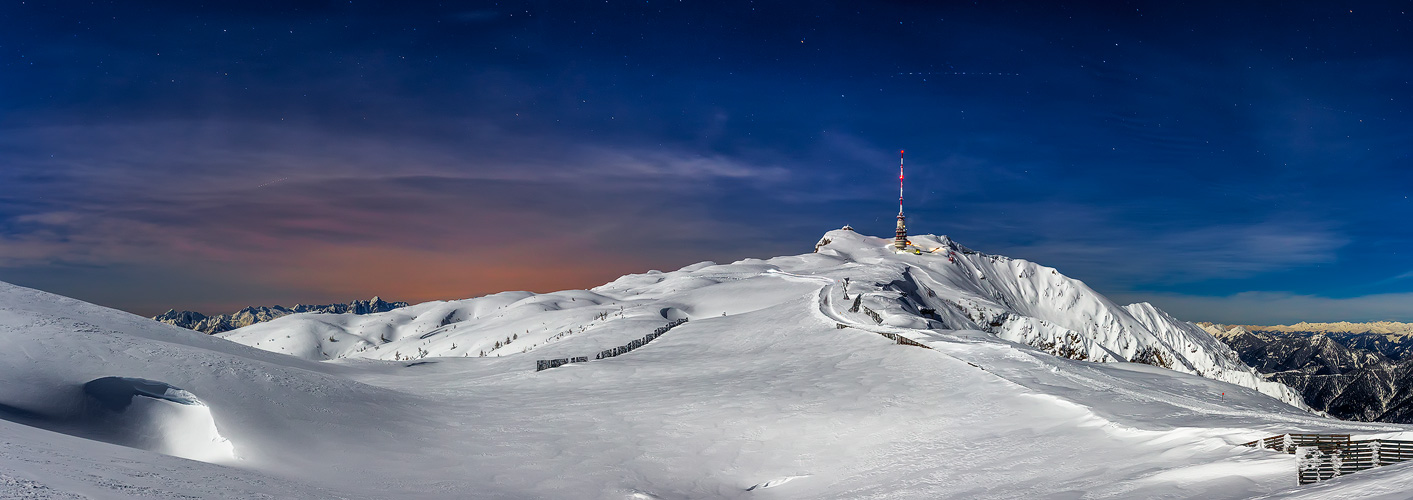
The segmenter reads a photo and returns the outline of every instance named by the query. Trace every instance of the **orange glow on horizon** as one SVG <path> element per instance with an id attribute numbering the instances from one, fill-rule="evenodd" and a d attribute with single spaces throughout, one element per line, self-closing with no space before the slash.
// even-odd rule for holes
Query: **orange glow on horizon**
<path id="1" fill-rule="evenodd" d="M 331 297 L 363 297 L 378 295 L 387 299 L 416 303 L 434 300 L 460 300 L 505 291 L 530 291 L 540 293 L 571 289 L 586 289 L 609 282 L 622 275 L 648 271 L 643 262 L 617 256 L 578 251 L 571 253 L 563 249 L 577 247 L 563 243 L 546 242 L 541 244 L 511 247 L 468 249 L 465 253 L 384 247 L 327 247 L 295 257 L 272 273 L 270 279 L 278 285 L 307 290 L 315 294 Z"/>

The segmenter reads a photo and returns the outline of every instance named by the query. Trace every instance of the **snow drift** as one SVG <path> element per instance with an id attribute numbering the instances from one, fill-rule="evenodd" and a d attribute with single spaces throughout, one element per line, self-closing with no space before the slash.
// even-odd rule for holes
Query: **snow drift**
<path id="1" fill-rule="evenodd" d="M 234 460 L 232 443 L 221 435 L 216 427 L 209 408 L 193 394 L 165 383 L 137 378 L 121 377 L 103 377 L 84 384 L 84 391 L 95 404 L 88 407 L 85 417 L 93 422 L 91 427 L 112 442 L 190 459 L 213 462 Z"/>

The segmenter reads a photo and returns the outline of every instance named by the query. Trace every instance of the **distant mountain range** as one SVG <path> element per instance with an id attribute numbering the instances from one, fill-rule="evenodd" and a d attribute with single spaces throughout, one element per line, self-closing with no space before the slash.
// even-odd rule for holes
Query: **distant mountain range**
<path id="1" fill-rule="evenodd" d="M 221 333 L 295 313 L 364 314 L 385 312 L 410 305 L 405 302 L 387 302 L 376 296 L 369 300 L 359 300 L 344 304 L 308 305 L 297 304 L 291 308 L 280 306 L 254 306 L 244 308 L 234 313 L 209 316 L 193 311 L 177 311 L 173 309 L 152 318 L 157 321 L 210 334 Z"/>
<path id="2" fill-rule="evenodd" d="M 1413 323 L 1406 323 L 1385 321 L 1375 322 L 1355 323 L 1347 322 L 1323 323 L 1317 323 L 1303 322 L 1290 325 L 1260 326 L 1250 325 L 1242 325 L 1252 331 L 1291 332 L 1349 333 L 1366 333 L 1404 335 L 1413 335 Z"/>
<path id="3" fill-rule="evenodd" d="M 1234 349 L 1243 361 L 1271 379 L 1289 386 L 1299 392 L 1309 406 L 1341 419 L 1403 423 L 1413 423 L 1413 376 L 1413 324 L 1390 322 L 1360 323 L 1303 323 L 1274 326 L 1231 326 L 1208 323 L 1198 324 Z"/>

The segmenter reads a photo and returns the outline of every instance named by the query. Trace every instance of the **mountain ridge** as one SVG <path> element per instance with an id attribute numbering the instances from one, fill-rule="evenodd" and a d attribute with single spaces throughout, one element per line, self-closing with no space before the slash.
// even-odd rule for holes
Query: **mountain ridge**
<path id="1" fill-rule="evenodd" d="M 1396 322 L 1392 321 L 1358 322 L 1340 321 L 1342 322 L 1301 322 L 1289 325 L 1271 325 L 1267 326 L 1255 325 L 1240 325 L 1252 331 L 1262 331 L 1290 333 L 1295 332 L 1348 333 L 1368 333 L 1407 336 L 1413 335 L 1413 323 Z"/>
<path id="2" fill-rule="evenodd" d="M 1242 360 L 1271 380 L 1280 382 L 1296 390 L 1310 407 L 1341 419 L 1401 423 L 1413 423 L 1413 394 L 1406 389 L 1413 387 L 1413 358 L 1404 357 L 1410 344 L 1397 338 L 1391 342 L 1385 333 L 1250 330 L 1248 326 L 1202 323 L 1203 328 L 1238 352 Z"/>
<path id="3" fill-rule="evenodd" d="M 368 300 L 356 300 L 351 302 L 319 305 L 309 305 L 297 304 L 289 309 L 279 305 L 269 306 L 248 306 L 233 313 L 208 316 L 198 312 L 169 310 L 163 314 L 150 318 L 156 321 L 210 334 L 216 334 L 267 321 L 291 314 L 306 313 L 339 314 L 368 314 L 388 311 L 410 305 L 405 302 L 387 302 L 376 296 Z"/>
<path id="4" fill-rule="evenodd" d="M 895 252 L 883 240 L 843 229 L 826 232 L 810 254 L 744 260 L 729 264 L 697 263 L 675 271 L 628 275 L 593 289 L 549 293 L 507 292 L 465 300 L 428 302 L 390 312 L 361 316 L 289 316 L 220 334 L 221 338 L 313 360 L 360 358 L 403 360 L 452 356 L 471 357 L 514 355 L 544 348 L 568 336 L 597 328 L 617 317 L 601 308 L 617 303 L 661 299 L 664 320 L 672 313 L 695 319 L 704 315 L 666 298 L 718 281 L 764 277 L 816 280 L 832 309 L 828 314 L 895 330 L 896 335 L 914 335 L 913 330 L 974 330 L 1067 358 L 1100 362 L 1139 362 L 1251 387 L 1297 407 L 1305 407 L 1296 391 L 1267 380 L 1242 362 L 1235 352 L 1198 326 L 1178 320 L 1147 303 L 1119 306 L 1077 280 L 1034 262 L 974 251 L 944 236 L 914 235 L 909 252 Z M 679 288 L 657 289 L 658 283 L 675 282 Z"/>

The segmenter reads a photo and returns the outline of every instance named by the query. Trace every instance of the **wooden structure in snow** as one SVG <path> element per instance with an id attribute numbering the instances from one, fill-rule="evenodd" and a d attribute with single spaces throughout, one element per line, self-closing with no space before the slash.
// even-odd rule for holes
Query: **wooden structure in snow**
<path id="1" fill-rule="evenodd" d="M 1296 455 L 1298 484 L 1308 484 L 1351 473 L 1413 459 L 1413 441 L 1388 440 L 1382 439 L 1352 440 L 1349 434 L 1306 434 L 1290 433 L 1242 444 L 1246 446 L 1267 449 Z"/>

